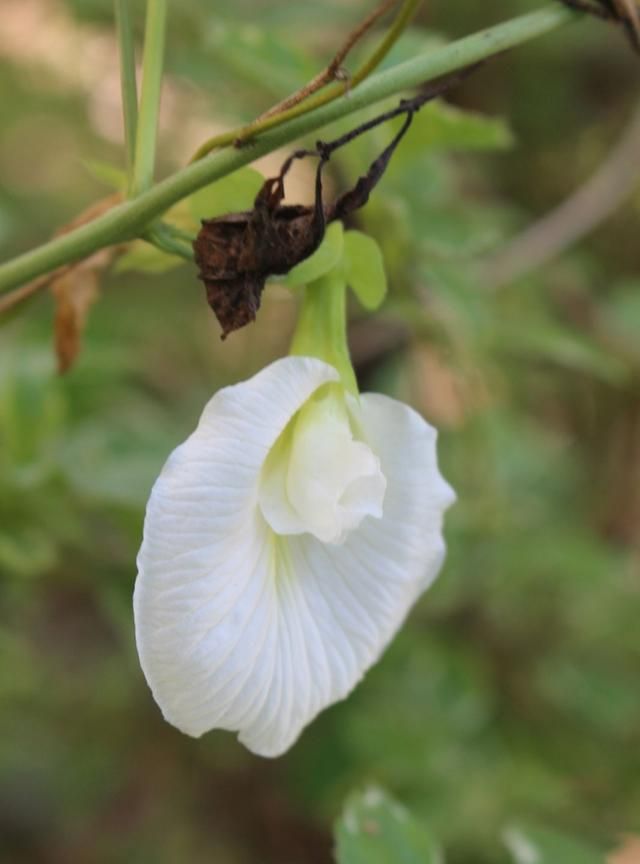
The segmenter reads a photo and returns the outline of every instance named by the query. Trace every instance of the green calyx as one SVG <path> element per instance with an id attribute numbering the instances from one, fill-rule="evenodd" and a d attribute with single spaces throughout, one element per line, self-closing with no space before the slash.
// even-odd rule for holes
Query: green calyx
<path id="1" fill-rule="evenodd" d="M 343 385 L 357 396 L 358 390 L 355 374 L 351 362 L 347 343 L 346 324 L 346 285 L 343 274 L 340 269 L 336 268 L 301 289 L 302 293 L 301 307 L 290 350 L 292 355 L 317 357 L 333 366 L 339 372 Z"/>
<path id="2" fill-rule="evenodd" d="M 300 311 L 290 350 L 291 355 L 318 357 L 336 368 L 346 389 L 357 396 L 358 390 L 347 341 L 346 289 L 349 284 L 362 305 L 369 310 L 377 308 L 382 302 L 386 293 L 386 278 L 380 249 L 373 239 L 357 231 L 344 231 L 342 223 L 334 222 L 328 228 L 322 243 L 314 254 L 291 270 L 284 281 L 288 287 L 298 289 L 301 299 Z"/>

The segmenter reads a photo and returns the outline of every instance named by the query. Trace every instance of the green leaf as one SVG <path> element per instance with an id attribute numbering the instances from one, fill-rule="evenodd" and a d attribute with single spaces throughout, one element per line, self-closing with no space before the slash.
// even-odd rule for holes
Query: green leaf
<path id="1" fill-rule="evenodd" d="M 418 823 L 404 807 L 378 788 L 372 787 L 360 794 L 356 794 L 348 800 L 342 816 L 335 826 L 336 858 L 338 864 L 438 864 L 441 860 L 437 846 L 427 829 Z"/>
<path id="2" fill-rule="evenodd" d="M 317 250 L 310 256 L 291 269 L 284 279 L 280 280 L 282 284 L 290 288 L 309 284 L 327 273 L 339 264 L 343 257 L 344 243 L 344 231 L 341 222 L 333 222 L 326 231 L 325 236 Z"/>
<path id="3" fill-rule="evenodd" d="M 190 214 L 199 223 L 201 219 L 209 219 L 229 213 L 252 209 L 256 195 L 264 183 L 264 178 L 257 170 L 245 167 L 197 191 L 187 199 Z"/>
<path id="4" fill-rule="evenodd" d="M 387 292 L 387 282 L 382 253 L 376 241 L 370 236 L 358 231 L 353 230 L 346 232 L 344 240 L 344 254 L 346 278 L 347 283 L 353 290 L 361 304 L 368 310 L 375 310 L 382 304 Z"/>
<path id="5" fill-rule="evenodd" d="M 513 135 L 506 121 L 499 117 L 491 117 L 456 107 L 442 101 L 437 101 L 427 105 L 415 115 L 410 133 L 402 144 L 402 148 L 405 159 L 418 156 L 426 149 L 435 150 L 457 150 L 490 151 L 507 149 L 513 145 Z"/>
<path id="6" fill-rule="evenodd" d="M 209 34 L 209 50 L 233 73 L 232 78 L 239 78 L 254 90 L 270 93 L 279 98 L 285 93 L 290 93 L 315 74 L 316 68 L 313 62 L 300 48 L 294 39 L 287 40 L 284 36 L 284 28 L 278 28 L 277 34 L 264 26 L 243 21 L 240 25 L 221 21 Z"/>
<path id="7" fill-rule="evenodd" d="M 56 554 L 55 545 L 47 535 L 28 525 L 18 525 L 18 527 L 12 526 L 11 532 L 0 532 L 0 567 L 4 573 L 11 573 L 16 576 L 25 577 L 33 577 L 41 574 L 55 564 Z"/>
<path id="8" fill-rule="evenodd" d="M 127 252 L 117 259 L 114 269 L 114 273 L 122 273 L 130 271 L 136 271 L 159 274 L 172 270 L 184 262 L 183 258 L 169 254 L 144 241 L 140 240 L 133 242 Z"/>
<path id="9" fill-rule="evenodd" d="M 548 829 L 528 827 L 512 826 L 505 830 L 503 837 L 505 845 L 510 853 L 515 864 L 606 864 L 604 854 L 567 835 Z"/>
<path id="10" fill-rule="evenodd" d="M 493 209 L 485 205 L 477 206 L 470 202 L 462 209 L 459 204 L 448 206 L 440 204 L 435 206 L 421 206 L 415 226 L 422 246 L 429 259 L 435 255 L 456 260 L 465 257 L 477 256 L 498 245 L 504 234 L 501 222 L 501 213 L 497 208 Z"/>
<path id="11" fill-rule="evenodd" d="M 640 355 L 640 346 L 638 338 L 640 331 L 640 280 L 631 280 L 617 287 L 602 305 L 602 317 L 604 325 L 612 332 L 617 342 L 622 344 L 625 349 L 636 355 Z"/>
<path id="12" fill-rule="evenodd" d="M 504 345 L 510 350 L 520 355 L 526 355 L 551 361 L 565 368 L 584 373 L 611 384 L 618 384 L 628 379 L 629 369 L 624 362 L 581 333 L 553 320 L 537 320 L 532 316 L 524 326 L 502 333 L 501 338 Z"/>

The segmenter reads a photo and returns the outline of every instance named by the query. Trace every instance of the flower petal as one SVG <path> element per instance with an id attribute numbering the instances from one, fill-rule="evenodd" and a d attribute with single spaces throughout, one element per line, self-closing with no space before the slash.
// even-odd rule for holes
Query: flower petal
<path id="1" fill-rule="evenodd" d="M 403 620 L 418 594 L 434 579 L 443 557 L 442 514 L 454 496 L 438 472 L 435 459 L 435 431 L 407 406 L 382 396 L 362 396 L 358 419 L 364 440 L 378 456 L 388 482 L 382 519 L 366 517 L 341 546 L 325 544 L 309 534 L 282 538 L 268 527 L 257 504 L 259 476 L 266 456 L 289 420 L 319 386 L 337 377 L 335 370 L 319 361 L 295 357 L 279 361 L 246 383 L 221 391 L 209 402 L 196 432 L 171 456 L 153 490 L 148 507 L 134 600 L 138 649 L 147 680 L 167 720 L 193 736 L 216 727 L 238 731 L 240 740 L 256 753 L 272 757 L 285 751 L 320 710 L 346 695 L 378 656 Z"/>
<path id="2" fill-rule="evenodd" d="M 319 387 L 339 377 L 330 365 L 311 358 L 293 357 L 276 361 L 248 381 L 219 391 L 205 407 L 197 429 L 169 458 L 155 484 L 148 503 L 134 596 L 137 645 L 144 674 L 166 718 L 188 734 L 199 735 L 216 724 L 223 707 L 216 690 L 236 661 L 241 680 L 256 654 L 255 628 L 271 623 L 265 575 L 269 533 L 257 511 L 257 491 L 263 461 L 290 419 Z M 245 628 L 254 628 L 248 638 L 243 638 Z"/>
<path id="3" fill-rule="evenodd" d="M 280 539 L 286 550 L 275 564 L 277 583 L 287 587 L 280 597 L 280 627 L 303 632 L 290 656 L 295 668 L 287 685 L 292 691 L 293 704 L 286 704 L 274 693 L 281 692 L 282 682 L 274 686 L 273 708 L 253 717 L 240 732 L 240 740 L 254 752 L 274 756 L 284 752 L 319 711 L 346 696 L 379 657 L 404 620 L 414 602 L 436 577 L 446 553 L 442 532 L 443 513 L 456 497 L 438 470 L 436 460 L 436 431 L 408 406 L 384 396 L 370 393 L 361 397 L 359 419 L 368 444 L 379 457 L 387 485 L 382 519 L 367 517 L 342 545 L 324 544 L 310 534 Z"/>

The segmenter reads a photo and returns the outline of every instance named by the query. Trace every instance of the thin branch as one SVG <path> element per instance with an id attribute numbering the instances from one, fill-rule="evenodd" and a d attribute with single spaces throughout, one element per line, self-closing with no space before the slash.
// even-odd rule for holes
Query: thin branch
<path id="1" fill-rule="evenodd" d="M 636 52 L 640 52 L 640 13 L 636 5 L 636 0 L 560 0 L 567 6 L 578 12 L 591 15 L 603 20 L 614 21 L 622 26 L 626 32 L 632 46 Z"/>
<path id="2" fill-rule="evenodd" d="M 385 0 L 382 4 L 372 11 L 348 36 L 329 64 L 308 83 L 260 115 L 255 123 L 279 113 L 300 103 L 327 84 L 336 81 L 346 57 L 355 45 L 370 28 L 394 6 L 398 4 L 398 0 Z"/>
<path id="3" fill-rule="evenodd" d="M 511 283 L 543 265 L 586 236 L 618 209 L 622 203 L 635 192 L 640 176 L 640 103 L 621 138 L 597 171 L 588 181 L 550 213 L 535 223 L 480 265 L 481 282 L 494 289 Z"/>
<path id="4" fill-rule="evenodd" d="M 427 52 L 370 77 L 349 94 L 306 115 L 290 121 L 256 139 L 250 147 L 223 150 L 188 166 L 168 177 L 134 199 L 123 203 L 86 225 L 55 239 L 0 266 L 0 290 L 12 288 L 53 269 L 88 255 L 105 246 L 128 241 L 144 233 L 150 223 L 178 201 L 260 157 L 301 137 L 391 96 L 482 60 L 543 35 L 575 20 L 576 15 L 558 3 L 554 4 L 479 32 L 446 46 Z"/>
<path id="5" fill-rule="evenodd" d="M 358 84 L 367 78 L 381 62 L 402 33 L 422 0 L 404 0 L 403 4 L 382 42 L 360 68 L 345 82 L 312 96 L 306 95 L 303 101 L 296 98 L 291 105 L 275 112 L 276 106 L 257 119 L 246 125 L 226 133 L 215 136 L 199 147 L 190 162 L 198 161 L 212 151 L 231 145 L 240 146 L 255 138 L 259 134 L 279 126 L 285 122 L 315 110 L 319 107 L 330 103 L 351 90 Z"/>
<path id="6" fill-rule="evenodd" d="M 640 51 L 640 14 L 636 5 L 636 0 L 614 0 L 614 4 L 618 13 L 619 17 L 626 29 L 631 42 L 636 51 Z"/>
<path id="7" fill-rule="evenodd" d="M 422 0 L 405 0 L 399 13 L 380 44 L 372 54 L 354 74 L 349 83 L 349 87 L 354 87 L 369 76 L 382 61 L 406 28 Z M 349 88 L 345 87 L 345 91 Z"/>

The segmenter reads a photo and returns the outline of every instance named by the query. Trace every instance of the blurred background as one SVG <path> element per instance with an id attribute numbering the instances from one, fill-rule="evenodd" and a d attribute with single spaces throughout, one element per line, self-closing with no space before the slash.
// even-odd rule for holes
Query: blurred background
<path id="1" fill-rule="evenodd" d="M 384 657 L 347 701 L 321 714 L 286 757 L 273 761 L 253 757 L 225 732 L 191 741 L 163 722 L 139 670 L 133 637 L 131 595 L 146 498 L 167 454 L 194 428 L 203 405 L 219 386 L 246 378 L 286 351 L 295 308 L 285 288 L 269 286 L 258 322 L 222 342 L 193 267 L 140 257 L 104 279 L 90 315 L 81 354 L 67 376 L 58 376 L 52 346 L 53 299 L 44 294 L 0 321 L 0 860 L 10 862 L 215 862 L 219 864 L 318 864 L 331 861 L 331 826 L 350 792 L 375 782 L 406 804 L 445 849 L 450 864 L 491 864 L 512 860 L 504 843 L 515 825 L 540 826 L 601 850 L 640 828 L 640 186 L 640 140 L 638 59 L 615 28 L 585 20 L 500 57 L 454 93 L 453 106 L 421 114 L 367 207 L 352 221 L 383 245 L 390 286 L 388 302 L 375 317 L 352 305 L 351 345 L 361 386 L 411 402 L 439 429 L 442 470 L 459 495 L 447 518 L 448 558 L 444 570 Z M 37 246 L 109 188 L 123 162 L 116 42 L 109 0 L 3 0 L 0 30 L 0 258 Z M 179 167 L 208 135 L 248 120 L 313 76 L 373 4 L 340 0 L 301 4 L 277 0 L 236 0 L 232 5 L 184 0 L 171 4 L 160 142 L 160 174 Z M 385 63 L 392 64 L 435 45 L 538 7 L 534 0 L 430 0 Z M 347 188 L 390 137 L 383 127 L 339 152 L 330 166 L 334 192 Z M 548 213 L 602 170 L 601 184 L 549 222 Z M 291 199 L 309 201 L 310 179 L 301 164 L 292 179 Z M 281 164 L 281 153 L 257 164 L 267 174 Z M 353 118 L 326 131 L 326 138 L 355 124 Z M 145 9 L 132 2 L 140 36 Z"/>

